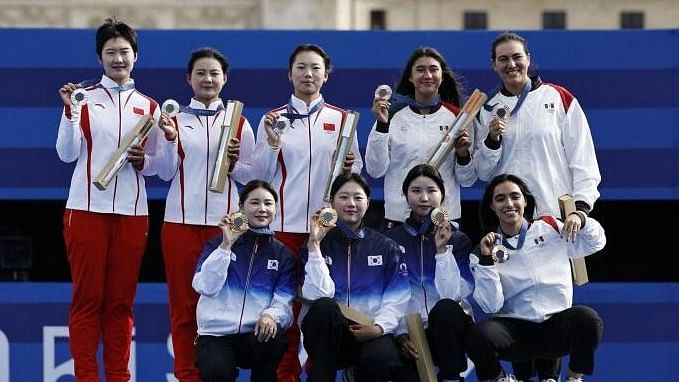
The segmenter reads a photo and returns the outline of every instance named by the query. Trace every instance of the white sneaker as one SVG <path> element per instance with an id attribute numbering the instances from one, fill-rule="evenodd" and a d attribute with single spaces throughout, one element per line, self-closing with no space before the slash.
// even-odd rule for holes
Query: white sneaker
<path id="1" fill-rule="evenodd" d="M 547 379 L 541 381 L 543 382 L 557 382 L 557 381 L 551 378 Z"/>
<path id="2" fill-rule="evenodd" d="M 515 375 L 510 374 L 506 374 L 505 376 L 497 380 L 496 382 L 518 382 L 514 376 Z"/>

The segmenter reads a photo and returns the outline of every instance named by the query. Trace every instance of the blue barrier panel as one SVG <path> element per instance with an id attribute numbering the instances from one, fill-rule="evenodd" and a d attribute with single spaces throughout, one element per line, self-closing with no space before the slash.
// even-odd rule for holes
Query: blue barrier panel
<path id="1" fill-rule="evenodd" d="M 579 100 L 588 116 L 603 177 L 601 189 L 603 199 L 679 199 L 679 130 L 675 128 L 679 123 L 679 36 L 676 29 L 652 31 L 533 31 L 524 33 L 530 43 L 533 64 L 545 80 L 566 86 Z M 332 57 L 333 72 L 322 93 L 329 103 L 361 112 L 358 139 L 363 151 L 373 120 L 369 108 L 374 88 L 381 83 L 395 84 L 400 70 L 413 48 L 424 44 L 438 48 L 462 78 L 467 94 L 477 87 L 485 91 L 491 90 L 499 79 L 489 67 L 489 45 L 496 32 L 459 32 L 218 31 L 140 31 L 140 50 L 134 76 L 140 90 L 161 102 L 168 97 L 186 104 L 192 92 L 186 81 L 186 59 L 194 48 L 213 45 L 227 54 L 231 67 L 223 98 L 241 99 L 245 105 L 245 115 L 255 128 L 266 110 L 286 102 L 291 89 L 287 76 L 287 60 L 290 52 L 297 43 L 315 42 L 325 47 Z M 0 199 L 66 199 L 72 164 L 61 163 L 55 153 L 54 146 L 61 110 L 57 91 L 62 83 L 100 77 L 101 71 L 94 50 L 93 30 L 0 29 L 0 35 L 6 48 L 0 51 L 0 76 L 10 91 L 0 92 Z M 168 185 L 158 180 L 149 182 L 151 198 L 163 198 Z M 462 191 L 463 199 L 478 200 L 481 185 Z M 382 197 L 382 179 L 372 181 L 377 199 Z"/>
<path id="2" fill-rule="evenodd" d="M 676 363 L 679 352 L 679 332 L 675 329 L 679 318 L 679 283 L 591 283 L 575 289 L 574 303 L 588 305 L 599 312 L 605 324 L 603 342 L 597 351 L 595 374 L 586 381 L 643 381 L 647 382 L 676 381 Z M 30 381 L 59 382 L 72 381 L 73 364 L 68 347 L 68 309 L 71 293 L 71 283 L 0 283 L 0 381 Z M 135 336 L 130 367 L 133 377 L 132 381 L 172 381 L 172 356 L 169 338 L 169 322 L 166 301 L 167 292 L 165 284 L 139 284 L 135 308 Z M 246 381 L 248 374 L 245 370 L 238 381 Z M 466 380 L 477 381 L 473 375 Z"/>

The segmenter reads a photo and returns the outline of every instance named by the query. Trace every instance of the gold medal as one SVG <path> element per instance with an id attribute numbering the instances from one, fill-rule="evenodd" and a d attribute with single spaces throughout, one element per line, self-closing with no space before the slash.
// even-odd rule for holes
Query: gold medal
<path id="1" fill-rule="evenodd" d="M 229 216 L 231 220 L 230 227 L 234 233 L 238 233 L 246 231 L 249 227 L 247 217 L 244 213 L 238 211 L 233 213 Z"/>
<path id="2" fill-rule="evenodd" d="M 337 222 L 338 214 L 333 208 L 329 207 L 324 208 L 319 211 L 318 221 L 322 226 L 328 227 L 333 226 Z"/>
<path id="3" fill-rule="evenodd" d="M 439 227 L 441 227 L 445 222 L 450 220 L 450 214 L 448 210 L 446 208 L 442 207 L 438 207 L 433 209 L 430 215 L 431 220 L 433 224 Z"/>

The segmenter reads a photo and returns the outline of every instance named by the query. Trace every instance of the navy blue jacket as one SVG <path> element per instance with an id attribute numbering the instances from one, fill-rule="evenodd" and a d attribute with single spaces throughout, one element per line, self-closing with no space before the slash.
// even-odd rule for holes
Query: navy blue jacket
<path id="1" fill-rule="evenodd" d="M 404 313 L 410 297 L 410 288 L 408 284 L 408 269 L 401 256 L 401 252 L 392 240 L 380 233 L 369 228 L 361 228 L 357 233 L 340 224 L 326 235 L 320 243 L 321 253 L 308 253 L 306 246 L 302 248 L 300 256 L 304 267 L 305 275 L 302 291 L 304 298 L 314 300 L 323 297 L 333 298 L 339 303 L 347 305 L 374 318 L 374 324 L 379 325 L 385 334 L 393 333 Z"/>

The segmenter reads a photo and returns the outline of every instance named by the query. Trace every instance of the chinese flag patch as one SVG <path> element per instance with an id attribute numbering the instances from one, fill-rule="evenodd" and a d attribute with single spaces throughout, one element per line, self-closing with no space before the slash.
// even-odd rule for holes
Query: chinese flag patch
<path id="1" fill-rule="evenodd" d="M 324 123 L 323 126 L 323 130 L 326 131 L 335 131 L 335 124 L 333 123 Z"/>
<path id="2" fill-rule="evenodd" d="M 145 114 L 143 109 L 141 109 L 143 108 L 133 107 L 133 112 L 136 114 L 144 116 L 143 115 Z"/>

